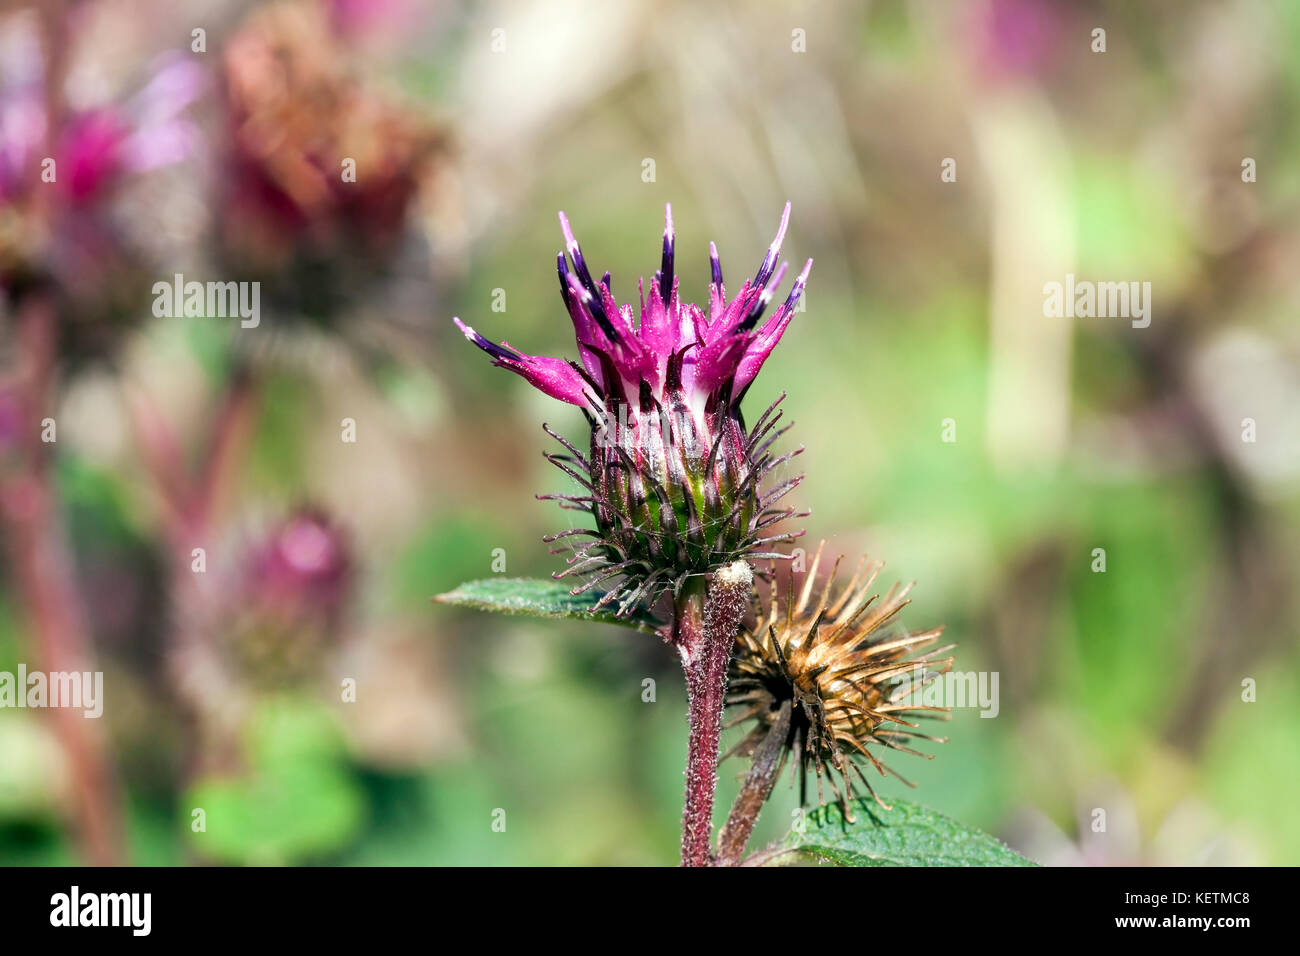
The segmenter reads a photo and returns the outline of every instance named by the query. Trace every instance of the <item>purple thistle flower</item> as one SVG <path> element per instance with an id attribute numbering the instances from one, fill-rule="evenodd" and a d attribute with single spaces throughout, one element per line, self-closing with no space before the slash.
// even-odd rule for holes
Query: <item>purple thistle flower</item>
<path id="1" fill-rule="evenodd" d="M 764 548 L 802 533 L 767 534 L 775 524 L 797 513 L 774 505 L 802 480 L 801 474 L 763 492 L 761 479 L 803 450 L 773 458 L 770 448 L 789 426 L 775 430 L 781 395 L 747 431 L 740 409 L 742 399 L 789 324 L 813 263 L 808 260 L 782 304 L 763 321 L 787 268 L 778 261 L 791 210 L 787 202 L 777 234 L 753 278 L 728 300 L 716 247 L 710 243 L 711 278 L 708 311 L 681 301 L 675 270 L 675 238 L 671 208 L 667 205 L 660 268 L 648 286 L 639 281 L 639 322 L 634 323 L 632 304 L 617 304 L 608 272 L 598 284 L 564 213 L 558 214 L 566 248 L 556 257 L 560 294 L 575 328 L 579 362 L 531 355 L 488 339 L 456 318 L 455 323 L 471 342 L 549 396 L 582 408 L 592 428 L 589 457 L 544 425 L 569 453 L 546 456 L 590 492 L 584 495 L 543 495 L 572 509 L 591 512 L 597 529 L 574 529 L 546 538 L 547 542 L 583 534 L 593 539 L 572 549 L 569 567 L 555 576 L 588 575 L 573 593 L 617 581 L 601 602 L 618 601 L 621 615 L 671 589 L 677 592 L 688 575 L 706 573 L 740 558 L 781 557 Z"/>

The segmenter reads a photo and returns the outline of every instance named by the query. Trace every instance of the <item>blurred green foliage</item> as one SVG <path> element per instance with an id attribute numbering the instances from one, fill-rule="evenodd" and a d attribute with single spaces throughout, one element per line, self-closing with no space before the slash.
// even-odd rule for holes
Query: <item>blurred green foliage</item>
<path id="1" fill-rule="evenodd" d="M 561 566 L 538 539 L 575 519 L 533 495 L 572 489 L 543 459 L 541 421 L 580 437 L 583 420 L 482 359 L 449 324 L 452 314 L 528 353 L 572 356 L 572 335 L 555 287 L 556 208 L 568 212 L 597 275 L 610 268 L 617 298 L 635 301 L 637 278 L 657 268 L 663 202 L 674 202 L 683 299 L 704 301 L 711 238 L 732 288 L 758 264 L 785 198 L 795 200 L 787 256 L 816 258 L 806 303 L 745 401 L 751 419 L 782 391 L 800 456 L 809 542 L 889 560 L 881 582 L 918 580 L 905 624 L 945 623 L 961 669 L 1001 673 L 1000 714 L 956 713 L 932 762 L 899 757 L 917 791 L 883 780 L 881 795 L 915 801 L 1015 842 L 1027 815 L 1046 818 L 1066 844 L 1081 845 L 1096 785 L 1114 785 L 1136 805 L 1141 845 L 1100 862 L 1202 862 L 1231 842 L 1238 861 L 1300 862 L 1300 791 L 1297 574 L 1300 491 L 1296 467 L 1254 470 L 1231 429 L 1248 413 L 1261 418 L 1261 451 L 1297 429 L 1293 406 L 1268 420 L 1270 382 L 1250 375 L 1244 399 L 1205 388 L 1193 371 L 1222 335 L 1252 335 L 1296 373 L 1295 323 L 1300 75 L 1298 6 L 1242 3 L 1228 22 L 1208 3 L 1037 5 L 1048 52 L 1037 60 L 983 35 L 964 4 L 885 3 L 808 11 L 809 53 L 791 55 L 786 17 L 634 2 L 592 51 L 590 28 L 525 4 L 506 26 L 518 60 L 487 54 L 485 20 L 454 3 L 366 67 L 451 121 L 463 167 L 440 186 L 463 219 L 427 226 L 437 280 L 422 348 L 346 371 L 267 362 L 255 426 L 229 511 L 232 529 L 305 501 L 323 503 L 356 535 L 361 573 L 344 640 L 321 651 L 322 680 L 251 704 L 229 767 L 203 771 L 170 689 L 157 634 L 172 622 L 157 509 L 127 438 L 113 453 L 61 432 L 57 473 L 81 570 L 148 567 L 148 596 L 99 649 L 116 694 L 103 722 L 121 771 L 131 857 L 140 863 L 673 864 L 678 860 L 686 702 L 678 663 L 656 638 L 612 626 L 502 618 L 430 604 L 431 596 L 490 574 L 493 549 L 504 549 L 510 576 L 545 577 Z M 1060 211 L 1079 277 L 1154 282 L 1156 316 L 1148 331 L 1119 320 L 1078 321 L 1066 337 L 1065 380 L 1055 383 L 1070 424 L 1064 449 L 1018 466 L 999 457 L 992 390 L 999 359 L 991 314 L 996 275 L 1035 291 L 1060 275 L 1019 274 L 998 243 L 1020 220 L 1000 207 L 971 131 L 1009 111 L 1065 144 L 1067 200 Z M 72 860 L 65 772 L 42 714 L 0 710 L 0 863 L 58 864 Z M 228 331 L 207 320 L 168 320 L 142 333 L 133 358 L 159 381 L 197 379 L 174 391 L 187 464 L 201 457 L 204 395 L 218 392 L 233 368 Z M 32 658 L 10 567 L 0 566 L 0 671 Z M 755 833 L 755 847 L 787 833 L 798 797 L 782 780 Z M 1168 821 L 1189 806 L 1207 821 L 1164 857 L 1153 848 Z M 735 759 L 721 766 L 719 822 L 745 766 Z M 1094 57 L 1085 42 L 1092 21 L 1107 23 L 1111 52 Z M 339 420 L 355 415 L 363 440 L 339 452 Z M 1260 182 L 1239 183 L 1239 156 L 1258 154 Z M 939 188 L 938 161 L 958 156 L 959 181 Z M 358 704 L 339 701 L 338 680 L 358 677 Z M 418 633 L 409 659 L 383 640 Z M 1051 847 L 1028 839 L 1016 848 L 1040 859 Z M 488 98 L 508 69 L 513 95 Z M 643 158 L 657 159 L 657 180 L 641 181 Z M 957 442 L 940 440 L 944 419 L 956 419 Z M 496 288 L 507 289 L 507 311 L 491 311 Z"/>

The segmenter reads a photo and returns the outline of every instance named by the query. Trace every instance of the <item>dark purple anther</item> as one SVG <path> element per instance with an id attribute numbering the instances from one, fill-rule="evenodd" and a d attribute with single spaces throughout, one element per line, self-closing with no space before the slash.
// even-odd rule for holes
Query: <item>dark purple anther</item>
<path id="1" fill-rule="evenodd" d="M 709 243 L 712 284 L 721 292 L 723 277 L 719 258 L 715 243 L 711 242 Z"/>
<path id="2" fill-rule="evenodd" d="M 756 325 L 773 297 L 783 278 L 787 267 L 783 262 L 770 288 L 764 288 L 760 295 L 756 298 L 745 318 L 737 326 L 737 331 L 748 331 Z"/>
<path id="3" fill-rule="evenodd" d="M 557 273 L 561 289 L 562 299 L 567 310 L 571 308 L 572 297 L 569 286 L 569 273 L 567 261 L 564 251 L 557 254 Z"/>
<path id="4" fill-rule="evenodd" d="M 771 300 L 773 294 L 771 289 L 765 289 L 756 299 L 746 316 L 736 327 L 736 332 L 746 332 L 755 327 Z"/>
<path id="5" fill-rule="evenodd" d="M 814 260 L 810 258 L 806 262 L 804 267 L 796 278 L 791 291 L 782 307 L 787 312 L 791 311 L 797 303 L 803 292 Z"/>
<path id="6" fill-rule="evenodd" d="M 559 218 L 569 254 L 573 261 L 575 272 L 582 285 L 590 294 L 593 299 L 600 299 L 599 294 L 566 215 L 560 211 Z"/>
<path id="7" fill-rule="evenodd" d="M 610 271 L 606 271 L 603 276 L 601 282 L 607 292 L 612 295 L 612 279 Z"/>
<path id="8" fill-rule="evenodd" d="M 498 360 L 518 362 L 522 361 L 522 356 L 507 347 L 491 342 L 457 317 L 452 319 L 468 340 L 472 342 L 481 349 Z"/>
<path id="9" fill-rule="evenodd" d="M 753 287 L 760 288 L 765 286 L 775 267 L 779 256 L 779 252 L 787 230 L 791 208 L 791 204 L 786 202 L 778 232 L 760 266 L 753 283 Z"/>
<path id="10" fill-rule="evenodd" d="M 621 344 L 622 340 L 617 331 L 609 320 L 599 296 L 581 285 L 573 275 L 568 275 L 570 293 L 577 297 L 580 303 L 585 306 L 610 341 L 616 344 Z"/>
<path id="11" fill-rule="evenodd" d="M 671 297 L 674 278 L 674 245 L 675 241 L 671 205 L 666 203 L 665 215 L 666 223 L 663 239 L 661 274 L 659 281 L 660 297 L 666 306 L 669 302 Z"/>

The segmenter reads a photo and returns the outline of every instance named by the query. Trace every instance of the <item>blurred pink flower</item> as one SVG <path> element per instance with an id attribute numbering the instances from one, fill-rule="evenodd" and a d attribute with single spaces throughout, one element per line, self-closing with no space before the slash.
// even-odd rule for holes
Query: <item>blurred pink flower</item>
<path id="1" fill-rule="evenodd" d="M 248 564 L 246 595 L 258 607 L 280 615 L 320 614 L 331 619 L 343 605 L 351 573 L 351 561 L 347 544 L 341 532 L 322 511 L 308 509 L 295 514 L 274 529 L 267 539 L 256 548 Z"/>
<path id="2" fill-rule="evenodd" d="M 64 355 L 98 354 L 113 345 L 134 320 L 145 268 L 141 243 L 124 228 L 115 205 L 131 176 L 182 160 L 193 153 L 199 134 L 185 113 L 205 88 L 202 68 L 182 55 L 168 55 L 151 63 L 137 92 L 89 107 L 70 108 L 61 102 L 63 78 L 46 76 L 49 59 L 42 51 L 37 18 L 17 14 L 1 21 L 5 54 L 0 76 L 0 291 L 14 300 L 33 289 L 42 289 L 57 301 L 62 321 L 60 347 Z"/>
<path id="3" fill-rule="evenodd" d="M 975 22 L 972 35 L 975 39 L 973 53 L 979 73 L 990 79 L 1037 78 L 1047 71 L 1056 53 L 1062 28 L 1063 11 L 1049 0 L 989 0 L 970 8 Z"/>

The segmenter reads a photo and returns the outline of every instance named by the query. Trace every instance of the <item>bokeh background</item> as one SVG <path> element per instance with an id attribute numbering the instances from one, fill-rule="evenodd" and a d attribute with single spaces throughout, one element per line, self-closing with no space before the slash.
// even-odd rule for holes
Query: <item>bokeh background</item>
<path id="1" fill-rule="evenodd" d="M 102 669 L 106 702 L 99 722 L 52 711 L 0 709 L 0 860 L 6 863 L 675 864 L 678 855 L 686 701 L 678 664 L 656 639 L 613 627 L 477 615 L 428 601 L 468 578 L 547 575 L 558 566 L 539 539 L 571 517 L 532 495 L 570 489 L 542 457 L 541 422 L 581 435 L 582 418 L 491 366 L 451 326 L 451 315 L 532 354 L 573 353 L 553 273 L 561 208 L 621 299 L 657 267 L 664 202 L 673 203 L 683 297 L 704 301 L 712 239 L 732 280 L 757 266 L 786 200 L 794 204 L 786 257 L 816 259 L 805 305 L 747 399 L 751 415 L 786 390 L 810 541 L 887 559 L 886 575 L 917 582 L 907 624 L 946 623 L 961 669 L 999 672 L 998 717 L 961 710 L 932 763 L 901 757 L 922 801 L 1052 864 L 1300 863 L 1298 577 L 1300 530 L 1300 6 L 1284 2 L 691 3 L 660 0 L 502 2 L 110 0 L 5 6 L 0 18 L 0 535 L 0 669 Z M 1152 321 L 1044 318 L 1043 286 L 1066 277 L 1152 283 Z M 262 282 L 259 327 L 218 316 L 156 317 L 151 284 L 186 279 Z M 759 825 L 758 841 L 786 831 L 796 799 L 782 784 Z M 723 808 L 742 764 L 723 765 Z M 41 181 L 42 157 L 59 159 L 57 182 Z M 58 441 L 36 434 L 52 416 Z"/>

